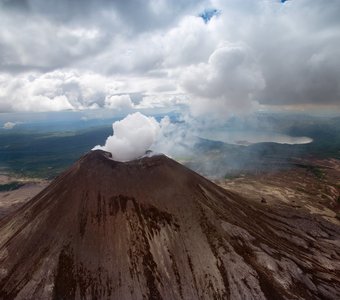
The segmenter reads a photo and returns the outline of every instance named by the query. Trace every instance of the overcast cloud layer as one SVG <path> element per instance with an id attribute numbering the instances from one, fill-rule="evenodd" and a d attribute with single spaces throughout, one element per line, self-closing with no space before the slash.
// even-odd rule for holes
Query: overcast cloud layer
<path id="1" fill-rule="evenodd" d="M 101 108 L 114 109 L 118 111 L 145 108 L 174 107 L 185 104 L 189 106 L 193 115 L 209 114 L 217 117 L 250 111 L 261 106 L 340 107 L 340 0 L 293 0 L 282 3 L 278 0 L 215 0 L 205 1 L 183 0 L 178 1 L 162 0 L 138 1 L 78 0 L 74 1 L 58 0 L 0 0 L 0 112 L 17 111 L 54 111 L 72 109 L 92 109 Z"/>

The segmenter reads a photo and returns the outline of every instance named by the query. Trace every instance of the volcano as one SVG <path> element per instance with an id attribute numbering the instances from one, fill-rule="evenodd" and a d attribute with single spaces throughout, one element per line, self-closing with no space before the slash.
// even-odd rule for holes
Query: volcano
<path id="1" fill-rule="evenodd" d="M 113 161 L 109 153 L 98 150 L 85 155 L 68 170 L 57 178 L 45 189 L 17 211 L 0 222 L 0 299 L 120 299 L 340 299 L 340 231 L 338 226 L 316 216 L 282 208 L 275 209 L 246 199 L 225 190 L 164 155 L 143 158 L 125 163 Z"/>

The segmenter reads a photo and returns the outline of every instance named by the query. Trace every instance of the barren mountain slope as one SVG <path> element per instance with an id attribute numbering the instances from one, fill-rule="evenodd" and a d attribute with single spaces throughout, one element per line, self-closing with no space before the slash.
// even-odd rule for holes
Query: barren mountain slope
<path id="1" fill-rule="evenodd" d="M 283 207 L 276 209 L 247 201 L 237 194 L 223 189 L 165 156 L 156 156 L 123 163 L 111 160 L 108 153 L 101 151 L 93 151 L 81 159 L 40 193 L 16 212 L 0 221 L 0 299 L 9 299 L 302 299 L 335 299 L 340 297 L 340 227 L 320 217 Z"/>

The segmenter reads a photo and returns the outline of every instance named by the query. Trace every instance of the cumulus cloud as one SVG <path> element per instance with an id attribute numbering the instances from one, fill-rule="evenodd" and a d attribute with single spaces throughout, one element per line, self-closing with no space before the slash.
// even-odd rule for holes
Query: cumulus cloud
<path id="1" fill-rule="evenodd" d="M 67 0 L 60 0 L 56 2 L 52 0 L 20 0 L 18 1 L 0 0 L 0 7 L 5 10 L 19 12 L 28 15 L 36 15 L 42 18 L 46 18 L 59 23 L 65 24 L 74 23 L 83 25 L 88 24 L 102 26 L 110 25 L 114 22 L 123 23 L 129 31 L 143 31 L 166 27 L 174 23 L 183 15 L 189 13 L 194 7 L 203 5 L 209 1 L 202 1 L 199 3 L 195 0 L 178 0 L 175 4 L 172 0 L 153 1 L 139 1 L 131 0 L 119 1 L 97 0 L 84 0 L 80 1 L 76 0 L 71 2 Z M 116 16 L 116 20 L 111 19 Z"/>
<path id="2" fill-rule="evenodd" d="M 208 63 L 203 63 L 189 67 L 182 75 L 182 84 L 186 91 L 190 93 L 190 104 L 195 114 L 212 114 L 223 117 L 231 113 L 249 111 L 252 106 L 253 94 L 265 87 L 265 81 L 259 68 L 246 47 L 235 45 L 226 45 L 215 50 L 209 58 Z"/>
<path id="3" fill-rule="evenodd" d="M 168 31 L 165 35 L 163 35 L 158 39 L 161 43 L 163 52 L 162 54 L 163 58 L 162 65 L 166 67 L 174 67 L 190 65 L 204 61 L 206 61 L 215 48 L 219 41 L 215 31 L 216 22 L 210 22 L 206 24 L 203 19 L 196 16 L 187 16 L 176 26 Z"/>
<path id="4" fill-rule="evenodd" d="M 154 108 L 173 107 L 179 107 L 180 105 L 187 104 L 187 98 L 185 95 L 181 95 L 175 94 L 176 95 L 169 94 L 165 94 L 161 95 L 157 94 L 153 94 L 149 95 L 144 95 L 138 105 L 135 105 L 135 108 L 139 109 L 150 108 L 148 109 Z"/>
<path id="5" fill-rule="evenodd" d="M 146 151 L 150 149 L 155 140 L 160 129 L 160 125 L 154 118 L 146 116 L 138 112 L 130 114 L 125 118 L 123 120 L 114 122 L 112 126 L 113 128 L 113 135 L 108 137 L 104 146 L 96 146 L 93 150 L 99 149 L 110 152 L 114 160 L 123 162 L 135 159 L 144 155 Z"/>
<path id="6" fill-rule="evenodd" d="M 142 68 L 153 61 L 147 52 L 142 59 L 143 50 L 148 48 L 135 48 L 136 42 L 141 34 L 158 31 L 161 29 L 166 30 L 199 5 L 196 1 L 180 0 L 175 3 L 169 0 L 155 1 L 136 1 L 132 0 L 120 1 L 95 0 L 73 1 L 61 0 L 57 2 L 48 0 L 34 0 L 14 1 L 0 0 L 0 37 L 1 41 L 0 48 L 0 68 L 9 72 L 17 72 L 31 70 L 51 71 L 55 69 L 82 65 L 81 61 L 86 60 L 85 65 L 93 61 L 94 55 L 101 62 L 100 66 L 96 64 L 99 70 L 109 71 L 114 68 L 131 70 L 132 67 Z M 136 49 L 141 59 L 135 59 L 129 56 L 130 49 Z M 154 44 L 148 49 L 155 57 Z M 114 58 L 124 59 L 120 63 Z M 128 66 L 129 60 L 132 60 L 132 66 Z M 21 26 L 16 26 L 20 22 Z M 115 54 L 110 56 L 110 52 Z"/>
<path id="7" fill-rule="evenodd" d="M 119 103 L 126 108 L 131 105 L 138 105 L 139 101 L 119 100 L 116 96 L 138 94 L 143 95 L 141 107 L 178 105 L 177 100 L 169 100 L 169 94 L 173 99 L 186 98 L 195 114 L 209 113 L 222 115 L 249 111 L 257 105 L 274 106 L 339 106 L 340 98 L 340 18 L 340 1 L 329 0 L 326 5 L 323 0 L 280 1 L 276 0 L 228 0 L 139 1 L 109 1 L 105 0 L 65 1 L 36 0 L 14 1 L 0 0 L 0 66 L 2 73 L 0 80 L 0 111 L 26 110 L 31 111 L 98 108 L 106 107 L 121 110 Z"/>
<path id="8" fill-rule="evenodd" d="M 16 123 L 14 122 L 9 122 L 11 121 L 4 123 L 3 128 L 6 129 L 13 129 L 16 125 Z"/>
<path id="9" fill-rule="evenodd" d="M 340 63 L 338 59 L 340 43 L 338 43 L 340 35 L 339 22 L 336 28 L 334 13 L 340 13 L 340 2 L 330 1 L 327 6 L 321 1 L 293 1 L 297 3 L 286 3 L 281 14 L 271 6 L 266 16 L 265 21 L 256 33 L 258 40 L 250 39 L 249 43 L 259 55 L 262 71 L 266 79 L 267 86 L 257 97 L 260 103 L 274 105 L 311 104 L 322 105 L 340 103 Z M 275 19 L 275 27 L 270 30 L 266 29 Z M 268 41 L 261 45 L 259 41 L 266 37 Z"/>
<path id="10" fill-rule="evenodd" d="M 135 106 L 134 105 L 129 95 L 110 95 L 105 97 L 105 108 L 120 110 L 128 110 L 133 108 Z"/>
<path id="11" fill-rule="evenodd" d="M 65 70 L 63 71 L 55 71 L 42 74 L 33 72 L 15 76 L 8 74 L 0 74 L 0 111 L 54 111 L 80 109 L 91 109 L 105 106 L 106 96 L 109 100 L 110 95 L 115 94 L 121 85 L 119 81 L 90 72 L 82 73 L 72 70 Z"/>
<path id="12" fill-rule="evenodd" d="M 91 57 L 101 51 L 105 45 L 104 41 L 107 37 L 106 33 L 94 27 L 81 27 L 75 24 L 67 26 L 63 25 L 58 25 L 45 18 L 40 17 L 34 14 L 26 15 L 13 11 L 0 10 L 0 54 L 0 64 L 1 70 L 11 73 L 16 73 L 34 70 L 37 71 L 45 72 L 60 68 L 67 67 L 74 64 L 87 57 Z M 100 49 L 99 45 L 102 45 Z"/>

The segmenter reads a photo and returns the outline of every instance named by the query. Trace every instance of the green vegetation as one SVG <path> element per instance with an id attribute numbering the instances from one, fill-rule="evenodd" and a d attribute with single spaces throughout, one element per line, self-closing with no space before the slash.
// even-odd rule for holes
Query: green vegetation
<path id="1" fill-rule="evenodd" d="M 294 136 L 307 136 L 313 139 L 314 142 L 303 146 L 303 151 L 310 155 L 314 155 L 320 158 L 326 158 L 331 157 L 335 158 L 340 159 L 340 117 L 337 117 L 329 119 L 320 119 L 300 120 L 302 121 L 297 120 L 292 123 L 287 130 L 287 134 Z"/>
<path id="2" fill-rule="evenodd" d="M 324 179 L 325 175 L 323 171 L 318 167 L 317 166 L 301 164 L 295 164 L 297 163 L 293 164 L 298 167 L 306 169 L 319 179 L 321 180 Z"/>
<path id="3" fill-rule="evenodd" d="M 324 179 L 325 174 L 324 173 L 322 170 L 317 167 L 311 166 L 310 166 L 309 170 L 318 178 L 321 180 Z"/>
<path id="4" fill-rule="evenodd" d="M 0 184 L 0 192 L 5 192 L 12 191 L 18 189 L 24 185 L 24 183 L 20 182 L 13 182 L 5 184 Z"/>
<path id="5" fill-rule="evenodd" d="M 41 134 L 25 133 L 5 134 L 1 134 L 0 139 L 0 167 L 5 173 L 6 170 L 19 176 L 34 178 L 46 178 L 51 179 L 58 175 L 80 157 L 92 149 L 95 145 L 104 143 L 108 135 L 112 134 L 112 128 L 102 127 L 83 131 L 75 132 L 72 134 L 56 134 L 53 132 L 49 135 L 45 133 Z"/>

